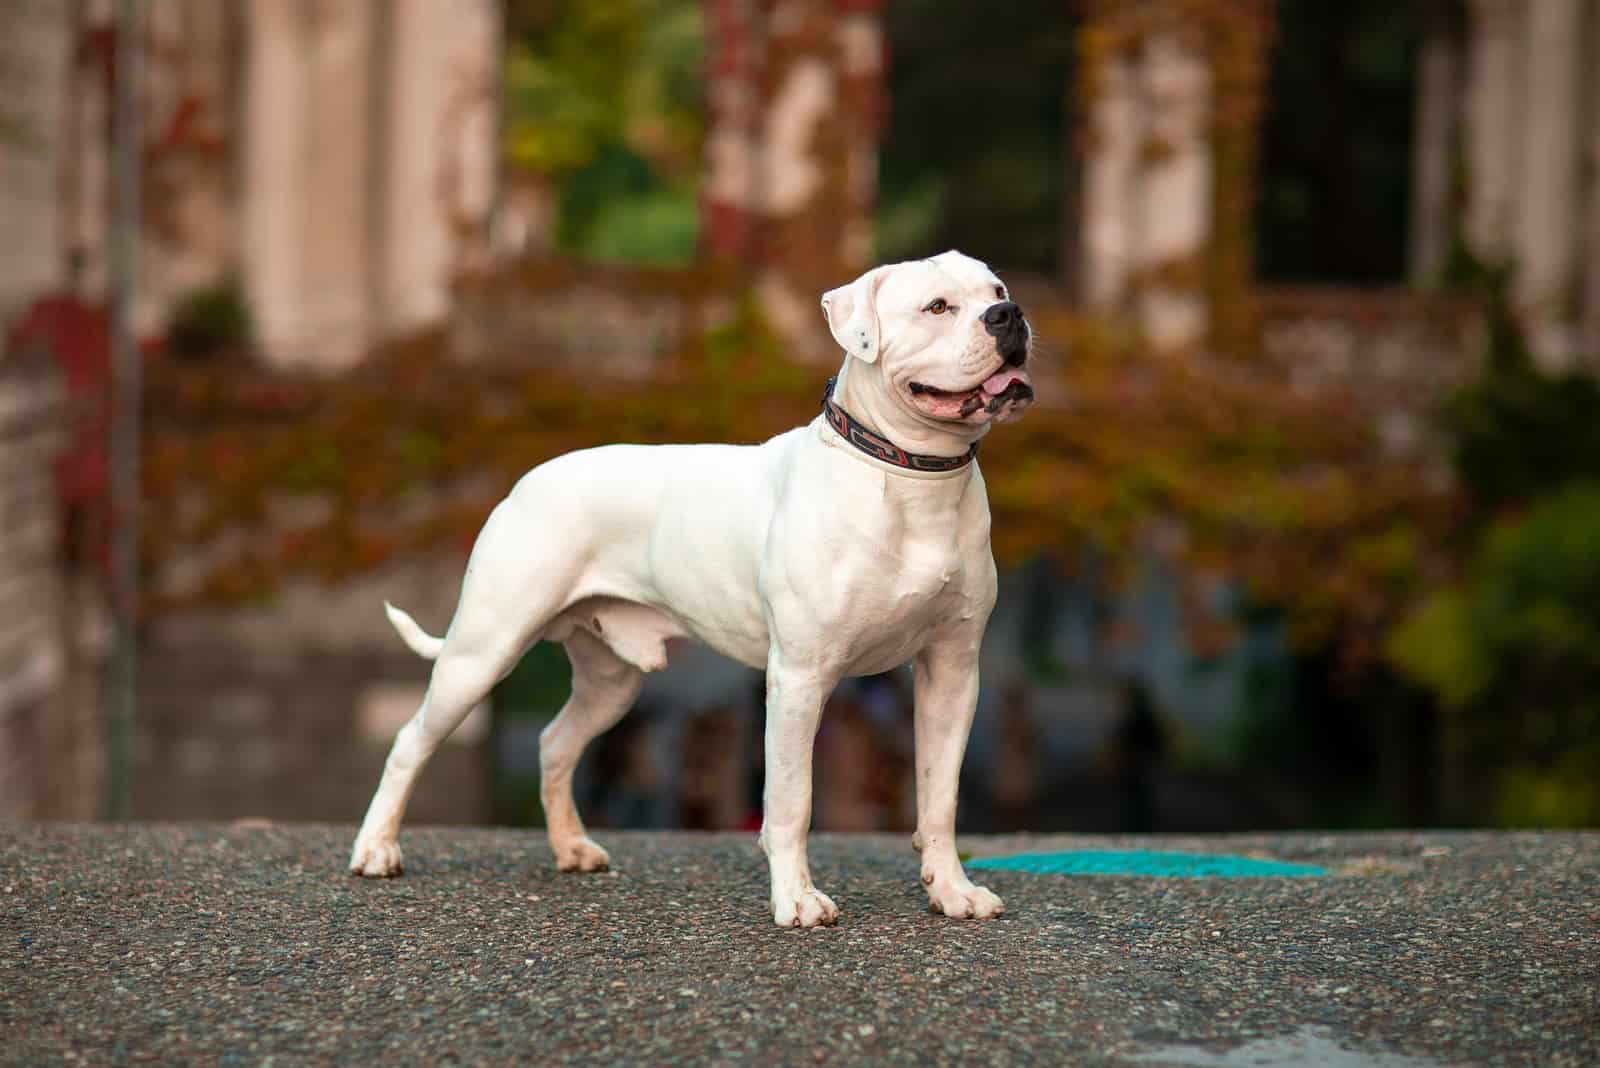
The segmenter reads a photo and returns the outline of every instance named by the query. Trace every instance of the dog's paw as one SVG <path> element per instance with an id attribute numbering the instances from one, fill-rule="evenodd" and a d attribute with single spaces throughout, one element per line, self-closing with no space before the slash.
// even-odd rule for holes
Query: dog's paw
<path id="1" fill-rule="evenodd" d="M 397 841 L 369 842 L 358 839 L 352 851 L 349 868 L 350 873 L 371 878 L 378 878 L 399 876 L 403 872 L 402 853 Z"/>
<path id="2" fill-rule="evenodd" d="M 963 876 L 956 879 L 935 879 L 927 884 L 929 899 L 929 910 L 952 918 L 965 919 L 969 918 L 988 919 L 1001 915 L 1004 911 L 1004 904 L 1001 898 L 984 887 L 974 885 Z"/>
<path id="3" fill-rule="evenodd" d="M 807 928 L 832 925 L 837 921 L 840 911 L 827 895 L 812 887 L 790 893 L 775 893 L 773 899 L 774 921 L 779 927 L 796 927 Z"/>
<path id="4" fill-rule="evenodd" d="M 608 852 L 585 835 L 573 839 L 554 849 L 559 870 L 566 872 L 579 872 L 586 873 L 609 871 L 609 857 Z"/>

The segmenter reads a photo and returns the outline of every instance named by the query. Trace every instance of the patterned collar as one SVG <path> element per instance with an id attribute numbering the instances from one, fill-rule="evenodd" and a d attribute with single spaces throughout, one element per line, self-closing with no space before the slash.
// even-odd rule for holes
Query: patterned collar
<path id="1" fill-rule="evenodd" d="M 919 472 L 947 472 L 956 470 L 969 464 L 975 459 L 978 451 L 978 443 L 974 442 L 964 454 L 955 457 L 909 453 L 869 430 L 843 410 L 832 398 L 837 376 L 828 380 L 822 399 L 822 409 L 829 424 L 841 437 L 855 448 L 873 458 L 896 467 Z"/>

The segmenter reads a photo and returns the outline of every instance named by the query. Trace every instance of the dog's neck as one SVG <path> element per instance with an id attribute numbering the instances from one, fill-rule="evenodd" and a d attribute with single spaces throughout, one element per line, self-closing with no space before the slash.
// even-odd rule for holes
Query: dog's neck
<path id="1" fill-rule="evenodd" d="M 974 442 L 982 437 L 988 427 L 956 428 L 916 415 L 892 395 L 877 369 L 846 356 L 833 390 L 833 399 L 844 411 L 871 431 L 907 452 L 944 457 L 957 457 L 966 454 Z"/>

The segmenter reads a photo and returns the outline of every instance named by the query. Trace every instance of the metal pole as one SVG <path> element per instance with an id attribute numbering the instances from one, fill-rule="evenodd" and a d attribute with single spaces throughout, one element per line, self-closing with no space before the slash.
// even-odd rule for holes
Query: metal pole
<path id="1" fill-rule="evenodd" d="M 106 684 L 108 785 L 106 801 L 107 817 L 118 821 L 130 818 L 132 733 L 137 701 L 137 594 L 139 582 L 140 476 L 142 365 L 133 318 L 139 275 L 142 152 L 140 80 L 142 27 L 140 0 L 118 0 L 116 36 L 113 167 L 114 194 L 111 233 L 112 425 L 111 429 L 112 597 L 116 636 Z"/>

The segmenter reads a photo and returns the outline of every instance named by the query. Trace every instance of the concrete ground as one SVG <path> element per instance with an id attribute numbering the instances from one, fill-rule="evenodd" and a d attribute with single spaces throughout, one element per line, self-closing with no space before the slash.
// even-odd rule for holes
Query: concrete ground
<path id="1" fill-rule="evenodd" d="M 1600 1065 L 1600 834 L 1301 835 L 1194 839 L 965 838 L 970 853 L 1070 848 L 1170 848 L 1254 854 L 1322 864 L 1334 874 L 1319 879 L 1171 880 L 984 872 L 981 880 L 1006 898 L 1007 914 L 989 923 L 930 916 L 905 836 L 818 836 L 812 844 L 815 879 L 844 909 L 839 926 L 810 932 L 776 929 L 767 914 L 764 866 L 751 835 L 602 834 L 617 871 L 603 876 L 558 875 L 537 831 L 408 829 L 404 878 L 369 882 L 344 874 L 350 826 L 137 825 L 0 827 L 0 1060 L 12 1064 L 392 1062 L 486 1064 L 969 1064 L 1430 1066 L 1475 1064 Z"/>

